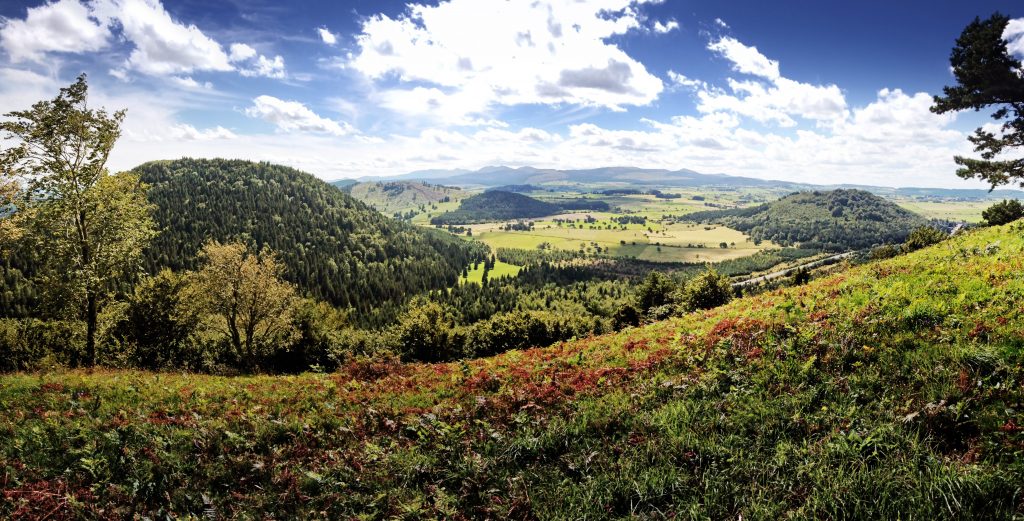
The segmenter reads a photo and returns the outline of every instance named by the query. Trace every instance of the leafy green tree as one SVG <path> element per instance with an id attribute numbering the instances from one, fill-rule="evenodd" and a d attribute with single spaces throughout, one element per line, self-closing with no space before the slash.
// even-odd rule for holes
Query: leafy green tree
<path id="1" fill-rule="evenodd" d="M 677 289 L 676 284 L 668 277 L 662 273 L 657 271 L 650 271 L 638 288 L 635 295 L 636 308 L 641 314 L 645 314 L 652 309 L 672 303 L 673 299 L 673 295 Z"/>
<path id="2" fill-rule="evenodd" d="M 1009 199 L 995 204 L 982 212 L 982 215 L 988 224 L 992 226 L 1006 224 L 1017 220 L 1024 216 L 1024 206 L 1017 199 Z"/>
<path id="3" fill-rule="evenodd" d="M 87 326 L 85 364 L 95 364 L 97 319 L 101 306 L 115 284 L 140 271 L 142 250 L 155 235 L 151 206 L 146 199 L 146 188 L 133 173 L 110 175 L 106 168 L 107 159 L 120 134 L 120 126 L 125 114 L 123 110 L 108 114 L 104 109 L 88 109 L 86 76 L 82 74 L 74 84 L 62 89 L 54 100 L 37 102 L 30 109 L 6 114 L 7 120 L 0 123 L 1 139 L 14 144 L 0 152 L 0 170 L 3 174 L 5 193 L 20 192 L 13 197 L 19 212 L 26 212 L 25 231 L 43 262 L 40 280 L 50 297 L 84 318 Z"/>
<path id="4" fill-rule="evenodd" d="M 149 369 L 158 369 L 172 367 L 185 367 L 196 364 L 199 353 L 190 352 L 194 335 L 200 323 L 200 312 L 186 299 L 187 287 L 187 278 L 164 268 L 154 276 L 144 278 L 135 286 L 133 294 L 129 299 L 124 322 L 120 326 L 118 336 L 135 345 L 137 366 Z"/>
<path id="5" fill-rule="evenodd" d="M 409 305 L 407 311 L 396 328 L 396 333 L 398 348 L 403 358 L 420 361 L 433 362 L 457 359 L 463 355 L 464 339 L 456 333 L 453 319 L 447 309 L 438 303 L 418 296 Z"/>
<path id="6" fill-rule="evenodd" d="M 1024 187 L 1024 158 L 998 159 L 1003 153 L 1024 145 L 1024 79 L 1019 72 L 1024 69 L 1020 61 L 1008 53 L 1003 35 L 1010 18 L 996 12 L 986 20 L 977 18 L 964 29 L 950 55 L 950 61 L 957 85 L 944 87 L 942 96 L 935 96 L 931 111 L 940 114 L 968 109 L 979 110 L 993 108 L 992 119 L 1003 124 L 999 132 L 978 128 L 969 139 L 982 159 L 957 156 L 953 159 L 960 167 L 956 175 L 966 179 L 977 178 L 990 184 L 993 189 L 1000 185 L 1017 183 Z"/>
<path id="7" fill-rule="evenodd" d="M 693 311 L 703 309 L 710 309 L 727 303 L 733 298 L 733 291 L 728 277 L 710 269 L 695 277 L 686 283 L 680 293 L 679 301 L 682 308 L 686 311 Z"/>
<path id="8" fill-rule="evenodd" d="M 943 241 L 948 238 L 948 234 L 932 226 L 921 226 L 912 231 L 904 243 L 902 247 L 904 251 L 914 251 Z"/>
<path id="9" fill-rule="evenodd" d="M 216 317 L 216 327 L 226 334 L 235 353 L 242 365 L 250 369 L 256 368 L 259 362 L 276 344 L 292 342 L 296 334 L 292 318 L 299 302 L 294 286 L 282 279 L 284 267 L 273 253 L 266 248 L 258 254 L 250 251 L 247 246 L 239 242 L 224 244 L 212 241 L 205 246 L 202 253 L 206 263 L 195 275 L 190 288 L 190 297 L 205 310 Z"/>

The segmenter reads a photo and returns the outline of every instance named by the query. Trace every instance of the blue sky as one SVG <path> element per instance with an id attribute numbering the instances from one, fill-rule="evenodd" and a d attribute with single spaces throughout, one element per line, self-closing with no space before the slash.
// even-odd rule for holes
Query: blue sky
<path id="1" fill-rule="evenodd" d="M 625 165 L 700 171 L 820 183 L 857 183 L 897 186 L 980 186 L 955 178 L 952 156 L 971 152 L 965 135 L 987 120 L 976 113 L 936 116 L 929 112 L 930 97 L 952 81 L 947 58 L 955 38 L 971 19 L 998 11 L 1024 17 L 1019 2 L 821 2 L 565 0 L 453 0 L 446 2 L 283 2 L 257 1 L 62 0 L 0 3 L 0 111 L 15 110 L 52 95 L 81 72 L 89 73 L 92 104 L 129 109 L 124 134 L 110 163 L 117 170 L 149 160 L 182 157 L 234 157 L 285 163 L 329 179 L 439 168 L 475 168 L 491 164 L 567 168 Z M 1010 49 L 1022 50 L 1021 34 L 1007 32 Z"/>

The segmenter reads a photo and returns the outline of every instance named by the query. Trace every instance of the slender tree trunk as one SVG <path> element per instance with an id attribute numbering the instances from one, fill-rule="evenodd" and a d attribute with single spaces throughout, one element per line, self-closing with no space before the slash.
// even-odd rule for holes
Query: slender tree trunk
<path id="1" fill-rule="evenodd" d="M 95 365 L 96 361 L 96 353 L 95 338 L 97 326 L 97 317 L 98 313 L 97 306 L 97 297 L 95 292 L 91 290 L 87 290 L 87 302 L 86 317 L 87 327 L 86 350 L 86 364 L 91 367 Z"/>

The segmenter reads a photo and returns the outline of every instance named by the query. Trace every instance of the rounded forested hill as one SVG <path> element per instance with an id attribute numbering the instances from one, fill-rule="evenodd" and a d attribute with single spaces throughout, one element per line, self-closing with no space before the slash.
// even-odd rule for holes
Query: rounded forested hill
<path id="1" fill-rule="evenodd" d="M 925 219 L 883 198 L 862 190 L 840 189 L 829 191 L 809 191 L 795 193 L 770 203 L 743 209 L 696 212 L 685 216 L 687 220 L 719 223 L 746 233 L 756 240 L 769 240 L 785 246 L 798 245 L 803 248 L 837 251 L 868 248 L 880 244 L 902 243 L 914 228 L 927 224 Z"/>
<path id="2" fill-rule="evenodd" d="M 149 199 L 157 206 L 155 217 L 161 231 L 147 252 L 147 268 L 195 269 L 201 260 L 196 256 L 207 240 L 225 241 L 239 239 L 261 249 L 265 245 L 277 252 L 286 267 L 286 277 L 312 297 L 365 311 L 387 301 L 400 301 L 410 295 L 455 284 L 462 268 L 485 255 L 478 246 L 438 231 L 416 227 L 387 218 L 329 184 L 309 174 L 285 166 L 237 160 L 184 159 L 146 163 L 134 169 L 149 186 Z"/>
<path id="3" fill-rule="evenodd" d="M 458 209 L 444 213 L 431 219 L 431 223 L 437 225 L 456 225 L 473 224 L 516 219 L 536 218 L 553 215 L 563 211 L 609 211 L 609 205 L 603 201 L 580 198 L 574 199 L 559 200 L 557 204 L 543 201 L 519 193 L 497 190 L 491 190 L 462 199 Z"/>

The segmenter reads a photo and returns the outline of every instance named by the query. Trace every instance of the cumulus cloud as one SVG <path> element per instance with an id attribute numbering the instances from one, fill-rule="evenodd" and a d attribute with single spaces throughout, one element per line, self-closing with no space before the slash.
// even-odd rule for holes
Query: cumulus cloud
<path id="1" fill-rule="evenodd" d="M 719 54 L 731 62 L 733 70 L 742 73 L 761 77 L 772 80 L 780 76 L 778 61 L 769 59 L 752 46 L 747 46 L 732 37 L 724 37 L 709 43 L 708 49 Z"/>
<path id="2" fill-rule="evenodd" d="M 628 0 L 508 2 L 504 0 L 454 0 L 436 5 L 410 4 L 405 14 L 394 19 L 382 14 L 367 18 L 356 38 L 357 50 L 348 57 L 347 66 L 376 81 L 396 80 L 399 86 L 387 88 L 388 107 L 399 110 L 417 106 L 429 95 L 439 109 L 459 104 L 461 111 L 442 110 L 438 113 L 447 121 L 460 120 L 498 105 L 537 104 L 570 104 L 620 109 L 628 105 L 645 105 L 654 101 L 663 90 L 662 81 L 608 39 L 635 30 L 643 30 L 638 3 Z"/>
<path id="3" fill-rule="evenodd" d="M 25 19 L 0 19 L 0 45 L 8 55 L 12 64 L 27 61 L 41 61 L 48 52 L 67 52 L 74 53 L 98 51 L 107 47 L 110 39 L 110 31 L 106 24 L 98 19 L 92 9 L 76 0 L 61 0 L 28 9 Z"/>
<path id="4" fill-rule="evenodd" d="M 191 125 L 185 124 L 179 124 L 171 127 L 171 136 L 176 139 L 193 140 L 199 140 L 201 141 L 223 139 L 234 139 L 238 136 L 231 131 L 221 126 L 200 130 Z"/>
<path id="5" fill-rule="evenodd" d="M 251 77 L 255 76 L 282 79 L 286 77 L 285 66 L 283 58 L 279 55 L 270 60 L 262 54 L 257 59 L 252 61 L 249 67 L 240 69 L 240 74 L 247 77 Z"/>
<path id="6" fill-rule="evenodd" d="M 331 32 L 327 27 L 323 26 L 317 28 L 318 34 L 323 42 L 328 45 L 334 45 L 337 43 L 337 39 L 336 35 Z"/>
<path id="7" fill-rule="evenodd" d="M 253 106 L 245 110 L 247 115 L 267 121 L 273 124 L 280 130 L 286 132 L 304 132 L 323 133 L 338 136 L 346 136 L 354 133 L 354 129 L 348 123 L 340 122 L 321 117 L 300 102 L 284 100 L 266 95 L 261 95 L 253 100 Z"/>
<path id="8" fill-rule="evenodd" d="M 0 21 L 0 45 L 8 54 L 12 63 L 27 61 L 44 62 L 47 54 L 55 52 L 78 53 L 94 52 L 108 48 L 115 31 L 132 49 L 121 66 L 112 68 L 109 74 L 125 82 L 131 81 L 131 72 L 154 76 L 171 77 L 174 84 L 189 88 L 197 86 L 189 75 L 199 72 L 216 72 L 237 71 L 243 75 L 283 79 L 286 75 L 282 56 L 270 58 L 259 54 L 252 46 L 242 43 L 234 43 L 227 49 L 196 26 L 175 21 L 159 0 L 95 0 L 91 2 L 76 0 L 60 0 L 28 9 L 25 19 L 12 19 Z"/>
<path id="9" fill-rule="evenodd" d="M 664 23 L 660 21 L 655 21 L 652 27 L 655 33 L 661 34 L 665 34 L 677 29 L 679 29 L 679 25 L 677 21 L 673 19 L 668 21 Z"/>
<path id="10" fill-rule="evenodd" d="M 125 68 L 145 74 L 163 76 L 175 74 L 189 74 L 195 71 L 228 71 L 233 70 L 229 57 L 220 44 L 205 34 L 196 25 L 176 23 L 158 0 L 103 0 L 96 4 L 98 14 L 119 25 L 124 36 L 134 47 L 125 63 Z"/>
<path id="11" fill-rule="evenodd" d="M 676 85 L 692 88 L 696 91 L 699 111 L 705 113 L 724 111 L 739 114 L 763 123 L 774 123 L 784 127 L 792 127 L 798 124 L 793 116 L 826 124 L 831 124 L 847 116 L 847 103 L 841 89 L 835 85 L 815 85 L 792 80 L 781 75 L 778 61 L 770 59 L 755 48 L 730 37 L 723 37 L 708 44 L 708 49 L 729 61 L 734 71 L 747 76 L 743 79 L 728 78 L 728 90 L 715 87 L 670 71 L 669 76 Z"/>
<path id="12" fill-rule="evenodd" d="M 257 55 L 257 51 L 252 47 L 243 43 L 233 43 L 230 47 L 229 61 L 234 62 L 245 61 L 255 57 Z"/>
<path id="13" fill-rule="evenodd" d="M 1006 42 L 1007 51 L 1019 59 L 1024 59 L 1024 18 L 1017 18 L 1009 21 L 1002 35 L 1003 38 Z"/>

